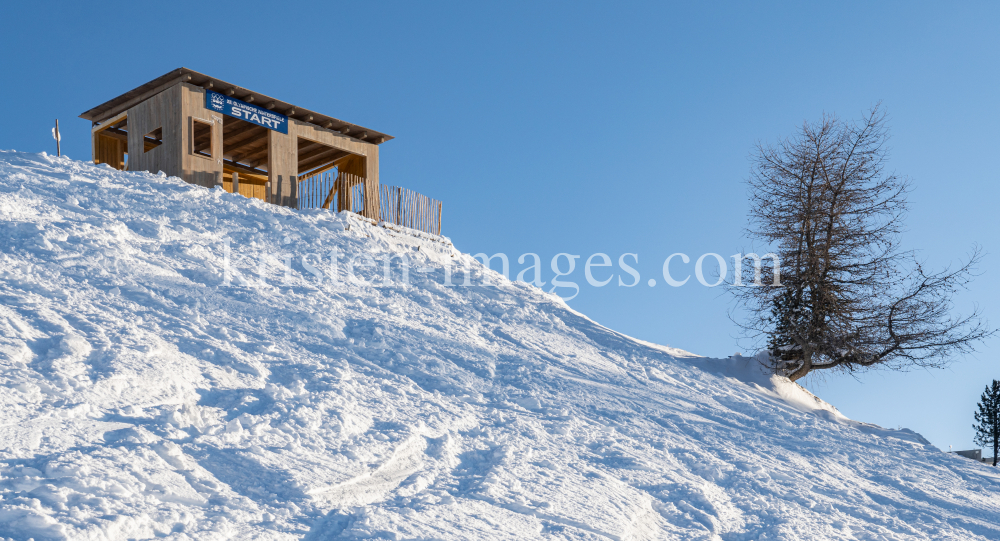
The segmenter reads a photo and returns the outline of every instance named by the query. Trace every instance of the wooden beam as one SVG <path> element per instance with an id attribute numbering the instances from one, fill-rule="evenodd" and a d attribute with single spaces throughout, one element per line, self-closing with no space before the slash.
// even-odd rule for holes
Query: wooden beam
<path id="1" fill-rule="evenodd" d="M 97 133 L 97 135 L 118 140 L 124 143 L 125 152 L 128 153 L 128 132 L 115 128 L 108 128 Z M 144 137 L 144 151 L 148 151 L 162 144 L 162 142 L 151 138 Z"/>
<path id="2" fill-rule="evenodd" d="M 127 142 L 128 138 L 128 135 L 126 131 L 121 130 L 114 128 L 108 128 L 97 133 L 99 135 L 116 139 Z"/>
<path id="3" fill-rule="evenodd" d="M 96 133 L 103 130 L 113 127 L 124 120 L 127 120 L 127 112 L 123 112 L 110 119 L 106 122 L 99 124 L 95 124 L 92 128 L 92 133 Z"/>
<path id="4" fill-rule="evenodd" d="M 300 175 L 304 175 L 310 177 L 320 174 L 336 167 L 335 161 L 332 161 L 327 164 L 314 170 L 304 169 L 299 170 Z"/>
<path id="5" fill-rule="evenodd" d="M 337 194 L 337 183 L 335 182 L 324 202 L 322 206 L 323 209 L 329 209 Z"/>
<path id="6" fill-rule="evenodd" d="M 257 153 L 262 149 L 266 147 L 266 141 L 269 139 L 265 136 L 262 136 L 242 144 L 234 149 L 230 149 L 229 155 L 236 161 L 243 161 L 243 159 L 248 158 Z"/>
<path id="7" fill-rule="evenodd" d="M 300 167 L 298 171 L 300 175 L 313 176 L 336 167 L 336 160 L 330 160 L 323 162 L 325 161 L 314 162 L 305 166 Z"/>
<path id="8" fill-rule="evenodd" d="M 354 161 L 354 159 L 363 157 L 357 155 L 348 153 L 348 154 L 344 156 L 337 159 L 336 161 L 339 167 L 343 169 L 351 169 L 352 174 L 356 175 L 359 168 Z"/>
<path id="9" fill-rule="evenodd" d="M 194 138 L 195 145 L 199 145 L 207 141 L 211 142 L 212 136 L 211 130 L 209 132 L 201 134 Z"/>
<path id="10" fill-rule="evenodd" d="M 330 158 L 314 160 L 307 163 L 298 163 L 298 170 L 299 174 L 311 175 L 315 174 L 317 169 L 327 170 L 331 166 L 335 167 L 336 157 L 328 157 Z"/>
<path id="11" fill-rule="evenodd" d="M 298 161 L 301 163 L 312 159 L 318 156 L 330 153 L 331 151 L 336 152 L 347 152 L 331 146 L 322 144 L 318 144 L 317 146 L 313 146 L 308 150 L 299 149 L 298 156 Z"/>
<path id="12" fill-rule="evenodd" d="M 299 160 L 299 170 L 302 171 L 310 171 L 309 170 L 324 164 L 328 161 L 335 161 L 340 159 L 347 152 L 337 149 L 331 149 L 331 151 L 305 159 Z"/>
<path id="13" fill-rule="evenodd" d="M 264 144 L 259 148 L 252 148 L 245 154 L 241 156 L 239 160 L 245 163 L 249 163 L 254 161 L 264 159 L 265 161 L 268 154 L 268 145 L 267 141 L 270 139 L 264 138 Z"/>
<path id="14" fill-rule="evenodd" d="M 266 146 L 266 138 L 261 138 L 252 142 L 252 144 L 245 145 L 241 147 L 239 152 L 225 152 L 224 155 L 227 155 L 235 161 L 239 161 L 244 162 L 259 151 Z"/>
<path id="15" fill-rule="evenodd" d="M 148 138 L 144 138 L 144 153 L 163 144 L 162 141 L 157 140 Z"/>
<path id="16" fill-rule="evenodd" d="M 209 128 L 199 135 L 193 137 L 192 143 L 195 153 L 211 147 L 213 137 L 213 133 L 209 124 L 195 120 L 195 126 L 198 126 L 199 122 L 204 128 Z"/>
<path id="17" fill-rule="evenodd" d="M 331 148 L 324 151 L 313 153 L 309 155 L 305 156 L 300 155 L 298 162 L 299 164 L 312 163 L 328 159 L 339 159 L 341 154 L 345 153 L 347 152 L 340 149 Z"/>
<path id="18" fill-rule="evenodd" d="M 247 155 L 248 147 L 253 147 L 262 141 L 267 141 L 267 136 L 266 129 L 264 129 L 263 133 L 255 133 L 236 143 L 230 142 L 227 144 L 224 139 L 225 152 L 233 156 L 240 155 Z"/>
<path id="19" fill-rule="evenodd" d="M 248 132 L 256 130 L 267 130 L 264 127 L 249 123 L 242 123 L 245 125 L 237 125 L 238 127 L 230 129 L 227 133 L 224 127 L 223 140 L 232 143 L 233 140 Z"/>
<path id="20" fill-rule="evenodd" d="M 186 74 L 175 78 L 155 88 L 107 110 L 97 115 L 93 118 L 93 122 L 100 122 L 113 117 L 127 110 L 135 105 L 148 99 L 177 84 L 190 81 L 193 76 Z"/>
<path id="21" fill-rule="evenodd" d="M 268 158 L 267 153 L 266 152 L 262 153 L 259 153 L 252 159 L 248 157 L 243 157 L 239 158 L 239 162 L 244 164 L 249 167 L 256 168 L 262 165 L 266 166 Z M 233 160 L 234 162 L 237 160 Z"/>
<path id="22" fill-rule="evenodd" d="M 307 140 L 300 139 L 299 141 L 298 152 L 300 157 L 305 153 L 311 152 L 319 148 L 331 148 L 330 146 L 322 143 L 317 142 L 307 141 L 304 145 L 303 142 Z"/>
<path id="23" fill-rule="evenodd" d="M 223 159 L 224 170 L 229 169 L 240 173 L 241 174 L 246 174 L 260 177 L 266 180 L 267 176 L 267 172 L 263 171 L 234 162 L 232 161 Z"/>

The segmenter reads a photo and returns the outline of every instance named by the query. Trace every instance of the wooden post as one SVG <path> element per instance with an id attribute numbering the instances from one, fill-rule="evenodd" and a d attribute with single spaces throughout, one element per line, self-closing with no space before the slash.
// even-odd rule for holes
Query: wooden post
<path id="1" fill-rule="evenodd" d="M 341 173 L 339 179 L 340 184 L 341 186 L 339 192 L 339 203 L 338 207 L 339 211 L 352 210 L 351 199 L 351 191 L 349 181 L 349 173 Z"/>
<path id="2" fill-rule="evenodd" d="M 55 123 L 54 137 L 57 143 L 57 156 L 61 156 L 61 147 L 60 143 L 61 141 L 61 137 L 59 129 L 59 122 L 56 118 Z"/>
<path id="3" fill-rule="evenodd" d="M 233 180 L 232 185 L 233 193 L 235 194 L 239 194 L 239 181 L 238 172 L 234 171 L 232 175 Z"/>
<path id="4" fill-rule="evenodd" d="M 265 184 L 265 202 L 270 203 L 272 199 L 271 194 L 271 183 L 272 182 L 268 181 Z"/>
<path id="5" fill-rule="evenodd" d="M 439 202 L 438 205 L 438 229 L 437 234 L 440 235 L 441 233 L 441 226 L 442 212 L 443 202 Z"/>

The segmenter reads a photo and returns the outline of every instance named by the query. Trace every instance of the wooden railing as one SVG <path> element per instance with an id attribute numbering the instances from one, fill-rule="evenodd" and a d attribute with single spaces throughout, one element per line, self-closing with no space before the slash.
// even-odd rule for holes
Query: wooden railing
<path id="1" fill-rule="evenodd" d="M 300 180 L 298 184 L 298 209 L 330 209 L 335 211 L 348 210 L 362 215 L 365 208 L 365 191 L 364 178 L 348 173 L 322 173 Z M 379 219 L 383 222 L 439 235 L 441 231 L 442 209 L 443 203 L 408 189 L 394 186 L 380 185 L 379 196 Z"/>

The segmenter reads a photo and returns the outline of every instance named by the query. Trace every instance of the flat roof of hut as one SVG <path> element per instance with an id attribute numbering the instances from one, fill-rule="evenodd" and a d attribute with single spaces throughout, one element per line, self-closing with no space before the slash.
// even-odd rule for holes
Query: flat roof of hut
<path id="1" fill-rule="evenodd" d="M 285 206 L 298 206 L 298 181 L 334 168 L 364 185 L 363 209 L 358 211 L 368 218 L 379 219 L 379 182 L 378 145 L 393 138 L 389 135 L 288 103 L 186 68 L 179 68 L 82 113 L 80 117 L 92 122 L 93 162 L 107 164 L 120 170 L 162 172 L 208 188 L 219 184 L 232 193 L 234 172 L 237 177 L 236 189 L 242 194 Z"/>

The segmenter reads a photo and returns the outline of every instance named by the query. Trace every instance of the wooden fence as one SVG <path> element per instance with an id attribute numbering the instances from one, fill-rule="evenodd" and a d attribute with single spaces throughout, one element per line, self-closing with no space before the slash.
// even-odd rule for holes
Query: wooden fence
<path id="1" fill-rule="evenodd" d="M 334 189 L 337 178 L 335 174 L 321 173 L 298 181 L 298 209 L 306 209 L 323 208 L 324 203 L 330 191 Z"/>
<path id="2" fill-rule="evenodd" d="M 442 203 L 411 190 L 394 186 L 380 185 L 380 208 L 381 220 L 384 222 L 439 235 L 441 231 Z"/>
<path id="3" fill-rule="evenodd" d="M 318 208 L 331 209 L 335 211 L 346 210 L 360 214 L 365 210 L 365 189 L 363 177 L 347 173 L 322 173 L 298 181 L 298 209 L 313 209 Z"/>
<path id="4" fill-rule="evenodd" d="M 365 208 L 365 187 L 363 178 L 349 173 L 336 174 L 329 172 L 316 175 L 300 180 L 297 188 L 299 209 L 330 209 L 335 211 L 348 210 L 355 213 L 362 214 Z M 411 190 L 394 186 L 380 185 L 380 221 L 387 223 L 440 235 L 442 215 L 442 202 L 427 197 Z"/>

